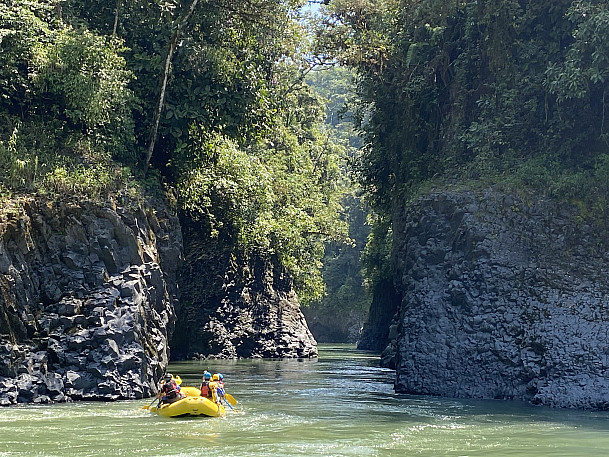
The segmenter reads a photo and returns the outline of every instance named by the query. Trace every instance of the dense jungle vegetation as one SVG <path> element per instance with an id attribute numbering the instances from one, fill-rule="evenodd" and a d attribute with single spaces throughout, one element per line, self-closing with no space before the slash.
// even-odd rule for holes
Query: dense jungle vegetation
<path id="1" fill-rule="evenodd" d="M 339 66 L 324 66 L 323 68 L 308 73 L 305 80 L 326 102 L 326 121 L 329 141 L 342 145 L 346 153 L 346 160 L 343 171 L 346 189 L 350 189 L 343 198 L 344 217 L 348 224 L 350 242 L 335 241 L 327 243 L 322 263 L 322 277 L 326 286 L 326 294 L 319 299 L 313 300 L 303 310 L 309 326 L 318 342 L 354 342 L 358 340 L 361 329 L 366 319 L 372 298 L 365 285 L 360 259 L 370 231 L 367 220 L 368 208 L 364 203 L 359 188 L 349 180 L 354 161 L 358 159 L 362 141 L 353 124 L 353 113 L 348 109 L 354 74 L 346 68 Z"/>
<path id="2" fill-rule="evenodd" d="M 341 292 L 348 302 L 361 285 L 360 269 L 347 276 L 335 274 L 333 264 L 353 265 L 366 236 L 358 197 L 345 177 L 352 174 L 365 192 L 374 223 L 364 255 L 365 275 L 373 285 L 388 275 L 392 210 L 432 186 L 499 183 L 517 190 L 528 188 L 579 204 L 585 213 L 605 223 L 609 193 L 609 121 L 605 121 L 609 59 L 609 5 L 603 0 L 498 0 L 476 1 L 409 0 L 325 0 L 314 43 L 304 29 L 299 0 L 144 0 L 105 2 L 97 0 L 1 0 L 0 11 L 0 199 L 4 202 L 24 194 L 41 194 L 54 198 L 68 193 L 100 200 L 165 192 L 187 216 L 198 221 L 209 236 L 222 237 L 242 251 L 277 255 L 304 302 L 319 303 L 324 289 L 321 272 L 324 247 L 330 246 L 324 274 L 335 292 L 351 277 L 355 289 Z M 340 70 L 326 81 L 310 69 L 338 65 L 356 75 L 351 86 Z M 350 254 L 338 253 L 330 243 L 351 240 L 360 246 Z M 346 126 L 342 113 L 351 112 L 356 131 Z M 358 230 L 349 232 L 349 222 L 357 221 Z M 330 101 L 327 112 L 319 94 Z"/>
<path id="3" fill-rule="evenodd" d="M 317 53 L 334 56 L 337 62 L 357 72 L 353 101 L 355 118 L 364 138 L 363 153 L 356 167 L 359 180 L 377 217 L 365 255 L 368 277 L 375 283 L 390 274 L 387 261 L 390 250 L 392 210 L 432 186 L 500 184 L 516 191 L 532 189 L 535 195 L 549 195 L 580 205 L 582 213 L 606 226 L 609 190 L 609 125 L 606 119 L 609 70 L 609 5 L 603 0 L 555 0 L 549 1 L 503 0 L 474 1 L 408 0 L 332 0 L 326 8 L 326 18 L 318 31 Z"/>
<path id="4" fill-rule="evenodd" d="M 608 128 L 605 121 L 606 101 L 606 81 L 609 76 L 609 50 L 603 45 L 609 35 L 609 6 L 604 1 L 517 1 L 513 0 L 473 1 L 360 1 L 336 0 L 330 3 L 330 15 L 320 31 L 320 52 L 336 55 L 339 62 L 358 70 L 357 93 L 359 125 L 365 133 L 365 155 L 358 168 L 360 178 L 379 209 L 410 194 L 416 187 L 435 177 L 478 178 L 482 176 L 515 175 L 528 184 L 535 184 L 557 195 L 579 197 L 587 195 L 580 189 L 602 174 L 608 151 Z M 595 181 L 596 187 L 606 180 Z M 595 196 L 604 189 L 596 188 Z"/>
<path id="5" fill-rule="evenodd" d="M 300 10 L 302 2 L 294 0 L 144 0 L 107 2 L 95 0 L 1 0 L 0 5 L 0 189 L 3 206 L 23 195 L 43 195 L 49 198 L 84 197 L 99 201 L 142 198 L 163 192 L 173 200 L 182 214 L 197 221 L 209 237 L 218 237 L 241 252 L 276 256 L 294 280 L 295 287 L 304 301 L 321 298 L 324 288 L 320 270 L 325 242 L 348 240 L 347 222 L 342 206 L 348 187 L 344 176 L 347 147 L 328 136 L 323 102 L 303 80 L 314 64 Z"/>

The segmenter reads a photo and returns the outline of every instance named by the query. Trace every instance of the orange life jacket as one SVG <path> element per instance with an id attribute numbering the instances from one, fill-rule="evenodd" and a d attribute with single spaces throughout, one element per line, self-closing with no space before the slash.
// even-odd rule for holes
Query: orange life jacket
<path id="1" fill-rule="evenodd" d="M 203 381 L 200 387 L 201 393 L 200 395 L 203 397 L 208 397 L 209 399 L 212 395 L 211 390 L 209 387 L 209 382 L 207 381 Z"/>

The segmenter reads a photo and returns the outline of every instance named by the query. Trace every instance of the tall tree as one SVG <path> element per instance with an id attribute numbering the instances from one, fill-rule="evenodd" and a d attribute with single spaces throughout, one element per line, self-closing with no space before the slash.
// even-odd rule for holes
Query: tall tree
<path id="1" fill-rule="evenodd" d="M 165 100 L 165 95 L 171 62 L 180 37 L 180 30 L 188 26 L 188 22 L 194 11 L 199 0 L 193 0 L 185 14 L 177 19 L 170 39 L 161 77 L 160 91 L 158 98 L 158 102 L 154 110 L 151 133 L 145 161 L 145 167 L 148 167 L 154 150 L 154 146 L 156 142 L 160 120 Z M 116 24 L 113 32 L 116 32 Z M 118 6 L 117 8 L 117 16 L 118 14 Z"/>

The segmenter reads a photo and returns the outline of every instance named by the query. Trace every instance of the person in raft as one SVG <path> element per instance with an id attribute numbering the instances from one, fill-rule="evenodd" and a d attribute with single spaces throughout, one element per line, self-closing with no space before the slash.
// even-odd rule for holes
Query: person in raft
<path id="1" fill-rule="evenodd" d="M 180 392 L 180 387 L 176 381 L 170 373 L 167 373 L 161 382 L 159 392 L 157 395 L 159 398 L 159 402 L 157 406 L 158 407 L 163 403 L 172 403 L 184 397 Z"/>
<path id="2" fill-rule="evenodd" d="M 218 395 L 221 395 L 223 398 L 224 396 L 224 376 L 222 373 L 218 373 Z"/>
<path id="3" fill-rule="evenodd" d="M 212 399 L 212 391 L 209 386 L 212 376 L 211 372 L 205 371 L 204 371 L 201 384 L 200 387 L 200 392 L 201 390 L 200 396 Z"/>
<path id="4" fill-rule="evenodd" d="M 218 374 L 218 388 L 217 386 L 218 395 L 223 398 L 224 398 L 225 392 L 223 378 L 223 374 L 219 373 Z"/>
<path id="5" fill-rule="evenodd" d="M 223 375 L 215 373 L 217 374 L 213 374 L 211 382 L 209 383 L 209 387 L 212 392 L 212 398 L 217 404 L 221 404 L 225 394 L 223 380 Z M 219 377 L 222 376 L 222 379 Z"/>

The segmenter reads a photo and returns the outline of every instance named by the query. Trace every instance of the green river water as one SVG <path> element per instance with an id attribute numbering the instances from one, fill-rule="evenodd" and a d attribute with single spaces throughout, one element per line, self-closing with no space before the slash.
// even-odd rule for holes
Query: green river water
<path id="1" fill-rule="evenodd" d="M 609 413 L 548 409 L 517 402 L 456 400 L 393 394 L 393 371 L 377 368 L 378 357 L 355 349 L 351 346 L 321 346 L 318 360 L 254 360 L 187 362 L 172 364 L 171 370 L 182 377 L 184 386 L 197 384 L 204 369 L 225 373 L 226 389 L 240 402 L 223 418 L 162 418 L 141 409 L 151 400 L 99 403 L 83 402 L 45 406 L 21 406 L 0 409 L 0 456 L 219 456 L 528 456 L 609 456 Z"/>

